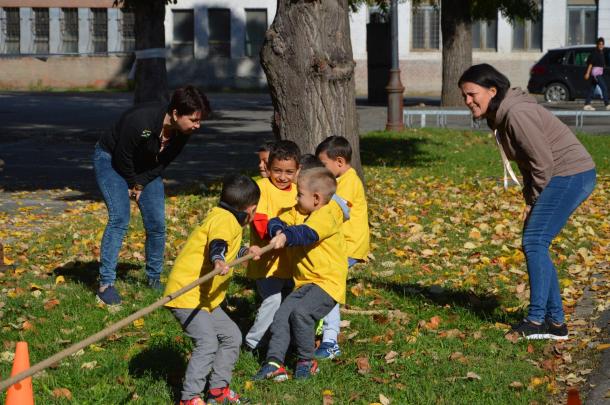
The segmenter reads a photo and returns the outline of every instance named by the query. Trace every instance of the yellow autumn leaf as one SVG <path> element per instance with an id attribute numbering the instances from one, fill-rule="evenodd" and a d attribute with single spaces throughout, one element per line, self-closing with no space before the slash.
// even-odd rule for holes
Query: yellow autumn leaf
<path id="1" fill-rule="evenodd" d="M 246 381 L 244 385 L 244 390 L 248 391 L 253 389 L 254 385 L 252 381 Z"/>
<path id="2" fill-rule="evenodd" d="M 140 329 L 144 326 L 145 322 L 143 318 L 140 318 L 133 321 L 133 326 L 139 329 Z"/>
<path id="3" fill-rule="evenodd" d="M 63 284 L 65 283 L 65 279 L 64 276 L 60 275 L 56 277 L 55 282 L 56 285 Z"/>
<path id="4" fill-rule="evenodd" d="M 6 265 L 10 265 L 14 264 L 14 260 L 12 260 L 5 256 L 4 259 L 4 264 Z"/>

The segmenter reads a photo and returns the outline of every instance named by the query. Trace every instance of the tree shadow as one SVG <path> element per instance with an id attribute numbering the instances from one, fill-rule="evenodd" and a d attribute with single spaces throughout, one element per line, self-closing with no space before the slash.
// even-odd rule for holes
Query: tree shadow
<path id="1" fill-rule="evenodd" d="M 86 285 L 91 291 L 96 291 L 99 283 L 98 281 L 99 271 L 99 261 L 93 261 L 85 262 L 77 261 L 72 261 L 54 269 L 53 272 L 56 276 L 60 275 L 69 280 Z M 133 270 L 141 269 L 141 266 L 130 263 L 118 263 L 116 271 L 116 278 L 122 280 L 136 281 L 133 277 L 128 274 Z"/>
<path id="2" fill-rule="evenodd" d="M 423 150 L 421 146 L 428 145 L 434 146 L 439 143 L 427 138 L 407 138 L 397 135 L 383 133 L 360 138 L 360 147 L 361 157 L 363 165 L 373 166 L 412 167 L 423 166 L 435 160 L 435 157 L 428 152 Z"/>
<path id="3" fill-rule="evenodd" d="M 137 378 L 150 377 L 156 380 L 164 380 L 171 391 L 175 402 L 179 401 L 182 384 L 182 379 L 185 374 L 187 363 L 183 353 L 175 343 L 165 341 L 159 342 L 143 350 L 131 358 L 128 365 L 130 375 Z"/>

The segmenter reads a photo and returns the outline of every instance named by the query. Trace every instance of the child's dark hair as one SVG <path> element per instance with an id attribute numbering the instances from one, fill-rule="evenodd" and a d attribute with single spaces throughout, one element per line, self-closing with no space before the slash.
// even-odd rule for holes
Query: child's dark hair
<path id="1" fill-rule="evenodd" d="M 301 170 L 305 170 L 318 167 L 324 167 L 324 164 L 320 161 L 318 157 L 312 154 L 303 154 L 300 158 L 300 168 Z"/>
<path id="2" fill-rule="evenodd" d="M 258 152 L 270 152 L 273 147 L 275 143 L 274 141 L 267 141 L 262 144 L 259 147 L 257 151 Z"/>
<path id="3" fill-rule="evenodd" d="M 462 84 L 466 82 L 470 82 L 489 89 L 493 87 L 496 88 L 496 95 L 490 100 L 488 108 L 489 111 L 496 112 L 510 87 L 510 82 L 508 78 L 492 66 L 488 64 L 484 63 L 471 66 L 461 76 L 458 82 L 458 87 L 461 87 Z"/>
<path id="4" fill-rule="evenodd" d="M 281 140 L 274 143 L 271 148 L 268 160 L 268 166 L 269 168 L 274 160 L 294 160 L 298 167 L 300 162 L 300 150 L 297 144 L 291 141 L 287 140 Z"/>
<path id="5" fill-rule="evenodd" d="M 334 160 L 340 157 L 344 158 L 347 163 L 351 163 L 352 150 L 351 146 L 348 140 L 341 136 L 329 136 L 318 145 L 316 149 L 315 153 L 318 158 L 323 151 L 329 158 Z"/>
<path id="6" fill-rule="evenodd" d="M 176 89 L 172 95 L 167 111 L 171 115 L 172 111 L 175 109 L 178 115 L 189 115 L 194 113 L 200 111 L 203 119 L 207 118 L 211 110 L 209 102 L 205 94 L 194 86 L 189 85 L 184 87 Z"/>
<path id="7" fill-rule="evenodd" d="M 258 203 L 260 196 L 260 190 L 256 182 L 249 177 L 244 175 L 230 175 L 224 178 L 220 199 L 220 201 L 239 211 L 243 211 L 248 207 Z"/>
<path id="8" fill-rule="evenodd" d="M 599 37 L 596 42 L 596 44 L 603 43 L 601 44 L 605 44 L 605 42 L 604 37 Z"/>

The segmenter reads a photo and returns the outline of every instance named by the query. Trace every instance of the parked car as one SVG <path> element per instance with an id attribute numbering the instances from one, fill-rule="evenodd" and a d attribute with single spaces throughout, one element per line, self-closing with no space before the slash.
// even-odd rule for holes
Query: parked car
<path id="1" fill-rule="evenodd" d="M 586 68 L 586 61 L 595 48 L 595 45 L 582 45 L 549 50 L 531 69 L 529 82 L 527 87 L 529 92 L 535 94 L 544 94 L 546 101 L 555 102 L 585 98 L 590 88 L 590 82 L 584 79 Z M 603 72 L 606 83 L 610 85 L 610 49 L 604 48 L 606 67 Z"/>

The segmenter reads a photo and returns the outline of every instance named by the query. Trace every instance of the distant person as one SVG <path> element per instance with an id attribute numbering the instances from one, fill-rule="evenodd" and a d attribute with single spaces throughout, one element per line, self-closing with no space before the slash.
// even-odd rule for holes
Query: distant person
<path id="1" fill-rule="evenodd" d="M 587 69 L 583 79 L 590 82 L 590 88 L 585 101 L 584 110 L 593 111 L 596 109 L 590 104 L 595 94 L 596 87 L 599 86 L 601 90 L 606 110 L 610 110 L 610 105 L 608 93 L 608 88 L 604 76 L 604 69 L 606 65 L 604 48 L 605 42 L 603 37 L 599 37 L 596 43 L 596 47 L 587 60 Z"/>
<path id="2" fill-rule="evenodd" d="M 516 161 L 523 178 L 523 194 L 525 205 L 522 217 L 524 221 L 522 244 L 529 275 L 530 291 L 530 303 L 526 318 L 511 330 L 528 339 L 548 339 L 563 340 L 568 338 L 568 330 L 564 321 L 561 294 L 557 273 L 549 253 L 550 244 L 564 226 L 572 213 L 593 191 L 596 180 L 595 164 L 589 154 L 570 129 L 532 97 L 519 88 L 510 88 L 510 81 L 488 63 L 470 66 L 462 75 L 458 82 L 465 102 L 475 119 L 486 118 L 489 127 L 493 130 L 500 145 L 503 158 Z"/>
<path id="3" fill-rule="evenodd" d="M 267 168 L 270 151 L 275 142 L 267 141 L 261 144 L 257 152 L 258 157 L 259 161 L 258 167 L 260 176 L 263 178 L 269 177 L 268 169 Z"/>
<path id="4" fill-rule="evenodd" d="M 206 96 L 192 85 L 174 91 L 169 103 L 155 102 L 139 104 L 124 112 L 110 133 L 103 134 L 95 146 L 93 163 L 96 179 L 108 210 L 108 221 L 102 239 L 100 251 L 100 284 L 97 294 L 97 301 L 109 305 L 120 304 L 121 298 L 114 286 L 118 258 L 124 236 L 127 230 L 130 218 L 130 198 L 139 205 L 146 234 L 145 250 L 146 254 L 146 271 L 149 287 L 161 291 L 160 277 L 163 267 L 165 240 L 165 199 L 162 173 L 181 151 L 192 133 L 200 127 L 201 120 L 206 119 L 210 109 Z"/>

